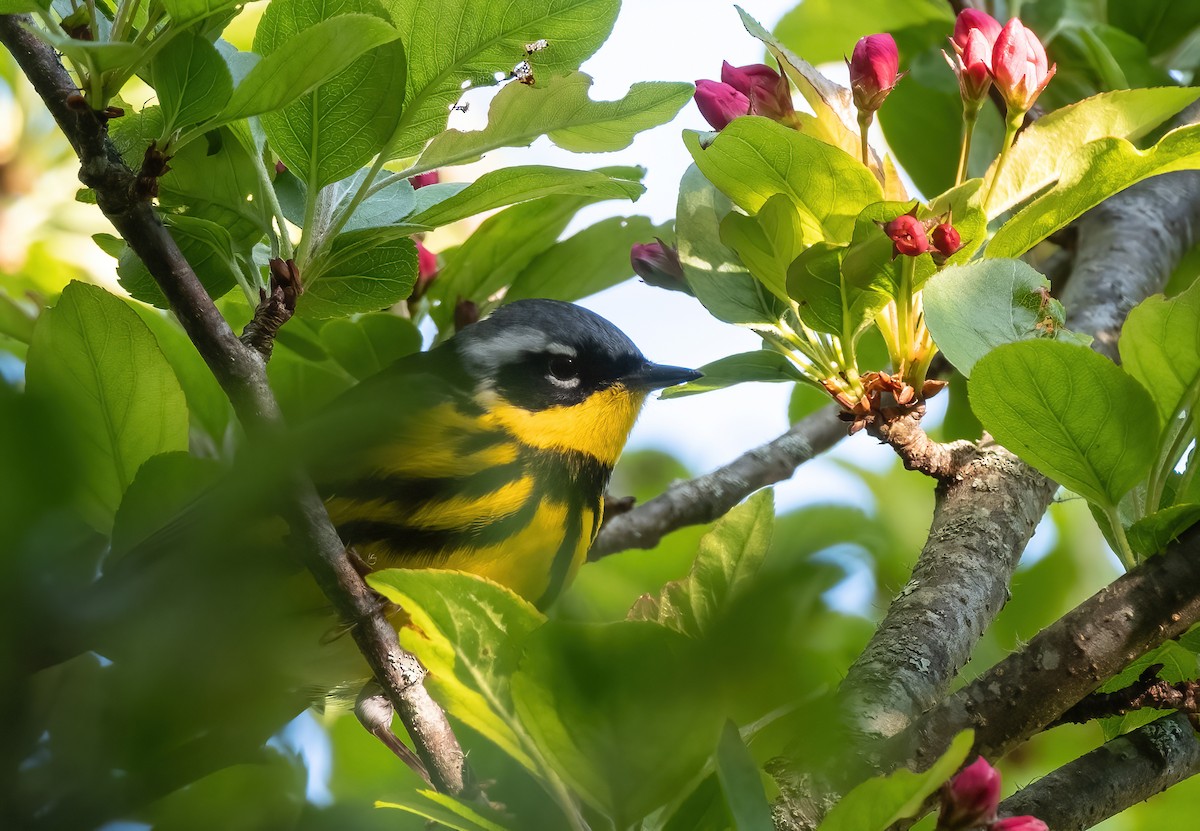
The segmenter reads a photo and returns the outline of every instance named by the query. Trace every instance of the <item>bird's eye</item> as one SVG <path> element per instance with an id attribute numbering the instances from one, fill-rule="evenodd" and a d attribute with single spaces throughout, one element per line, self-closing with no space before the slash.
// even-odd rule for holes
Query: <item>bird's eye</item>
<path id="1" fill-rule="evenodd" d="M 578 379 L 579 373 L 575 358 L 565 355 L 553 355 L 550 359 L 548 367 L 550 376 L 554 379 L 563 382 L 567 382 Z"/>

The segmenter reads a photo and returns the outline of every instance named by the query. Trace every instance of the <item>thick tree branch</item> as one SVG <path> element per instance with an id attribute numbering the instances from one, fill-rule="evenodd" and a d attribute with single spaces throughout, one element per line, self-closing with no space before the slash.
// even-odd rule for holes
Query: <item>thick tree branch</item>
<path id="1" fill-rule="evenodd" d="M 1002 816 L 1035 815 L 1056 831 L 1084 831 L 1138 803 L 1200 772 L 1200 741 L 1184 716 L 1174 715 L 1151 723 L 1113 740 L 1032 783 L 1003 802 L 999 809 Z"/>
<path id="2" fill-rule="evenodd" d="M 754 491 L 791 477 L 798 466 L 830 448 L 846 435 L 846 424 L 838 419 L 839 408 L 830 405 L 804 418 L 779 437 L 746 453 L 727 465 L 695 479 L 673 484 L 662 494 L 606 523 L 589 553 L 589 559 L 594 560 L 631 548 L 652 548 L 667 534 L 682 527 L 714 521 Z"/>
<path id="3" fill-rule="evenodd" d="M 264 357 L 237 337 L 213 303 L 148 201 L 138 197 L 137 176 L 125 165 L 107 137 L 104 118 L 88 110 L 71 107 L 67 100 L 79 92 L 52 49 L 24 28 L 33 25 L 28 15 L 0 15 L 0 41 L 8 48 L 80 156 L 80 181 L 95 190 L 99 207 L 153 275 L 187 333 L 225 391 L 249 434 L 266 438 L 283 430 L 283 420 L 266 377 Z M 413 656 L 400 649 L 395 631 L 380 611 L 379 604 L 351 564 L 312 482 L 298 471 L 291 474 L 286 518 L 318 583 L 352 631 L 358 645 L 412 737 L 436 787 L 455 794 L 463 789 L 463 755 L 443 713 L 421 684 L 426 671 Z"/>
<path id="4" fill-rule="evenodd" d="M 1200 527 L 1195 527 L 1161 555 L 1155 556 L 1113 582 L 1033 638 L 1026 648 L 1006 658 L 919 719 L 895 747 L 903 751 L 897 758 L 920 769 L 932 762 L 958 732 L 969 727 L 976 730 L 974 751 L 991 759 L 1001 757 L 1028 738 L 1057 721 L 1062 714 L 1135 659 L 1166 640 L 1180 636 L 1200 619 Z"/>

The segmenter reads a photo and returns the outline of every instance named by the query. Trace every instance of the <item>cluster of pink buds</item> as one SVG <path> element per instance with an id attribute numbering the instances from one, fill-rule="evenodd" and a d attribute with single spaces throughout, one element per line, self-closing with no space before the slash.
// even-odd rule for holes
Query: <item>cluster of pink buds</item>
<path id="1" fill-rule="evenodd" d="M 694 96 L 697 106 L 707 122 L 716 130 L 724 129 L 734 118 L 745 115 L 759 115 L 788 124 L 794 113 L 791 92 L 788 81 L 771 67 L 761 64 L 734 67 L 726 61 L 722 66 L 720 82 L 709 80 L 697 80 Z"/>
<path id="2" fill-rule="evenodd" d="M 980 756 L 944 786 L 941 795 L 941 806 L 936 831 L 966 831 L 970 829 L 985 828 L 989 831 L 1049 831 L 1046 823 L 1032 816 L 1019 816 L 1000 819 L 996 817 L 1000 800 L 1001 780 L 999 772 Z"/>
<path id="3" fill-rule="evenodd" d="M 931 253 L 937 261 L 942 262 L 962 248 L 961 236 L 948 219 L 919 220 L 916 216 L 917 209 L 915 205 L 910 211 L 889 222 L 879 224 L 893 244 L 893 259 L 901 255 L 915 257 L 927 252 Z"/>
<path id="4" fill-rule="evenodd" d="M 972 115 L 977 112 L 986 96 L 991 83 L 995 83 L 1011 114 L 1028 112 L 1055 72 L 1057 67 L 1049 65 L 1045 48 L 1036 35 L 1015 17 L 1003 26 L 987 13 L 973 9 L 965 9 L 958 15 L 951 43 L 956 54 L 954 58 L 945 56 L 958 77 L 964 108 Z"/>
<path id="5" fill-rule="evenodd" d="M 645 244 L 634 244 L 631 249 L 630 258 L 633 271 L 648 284 L 661 288 L 688 293 L 692 293 L 686 281 L 677 249 L 656 238 L 656 242 Z"/>

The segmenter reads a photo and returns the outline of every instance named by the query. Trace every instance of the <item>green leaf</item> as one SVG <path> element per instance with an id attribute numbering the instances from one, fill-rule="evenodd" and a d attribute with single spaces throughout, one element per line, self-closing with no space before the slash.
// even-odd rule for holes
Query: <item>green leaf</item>
<path id="1" fill-rule="evenodd" d="M 462 96 L 464 88 L 495 85 L 497 72 L 507 72 L 526 56 L 525 45 L 544 38 L 550 45 L 530 58 L 538 82 L 577 69 L 608 37 L 619 9 L 619 0 L 546 0 L 536 3 L 495 3 L 490 0 L 389 0 L 388 8 L 406 46 L 409 63 L 405 110 L 389 158 L 417 156 L 429 139 L 444 131 L 451 106 Z M 458 22 L 444 27 L 433 26 L 434 21 Z"/>
<path id="2" fill-rule="evenodd" d="M 938 0 L 917 0 L 913 2 L 897 3 L 890 0 L 857 0 L 851 15 L 839 0 L 806 0 L 783 16 L 775 28 L 775 36 L 792 50 L 816 64 L 840 62 L 851 53 L 854 45 L 861 37 L 878 32 L 894 32 L 907 28 L 938 24 L 948 32 L 953 29 L 954 18 L 950 6 Z"/>
<path id="3" fill-rule="evenodd" d="M 630 249 L 633 244 L 658 237 L 669 236 L 670 225 L 655 226 L 646 216 L 610 217 L 586 228 L 535 257 L 513 282 L 503 298 L 506 303 L 520 298 L 537 297 L 569 301 L 574 301 L 610 287 L 632 276 Z"/>
<path id="4" fill-rule="evenodd" d="M 1200 25 L 1200 6 L 1179 0 L 1145 0 L 1136 4 L 1116 4 L 1107 10 L 1108 22 L 1121 28 L 1145 44 L 1150 55 L 1159 55 L 1176 46 L 1185 39 Z"/>
<path id="5" fill-rule="evenodd" d="M 934 793 L 958 770 L 969 754 L 973 741 L 973 731 L 968 730 L 958 734 L 944 754 L 927 770 L 921 773 L 901 769 L 889 775 L 870 779 L 855 787 L 827 814 L 817 831 L 885 831 L 898 821 L 914 816 L 921 808 L 928 797 Z"/>
<path id="6" fill-rule="evenodd" d="M 1061 484 L 1100 506 L 1115 506 L 1130 489 L 1148 474 L 1155 454 L 1159 423 L 1153 402 L 1143 386 L 1102 355 L 1080 346 L 1039 339 L 1003 345 L 976 362 L 969 385 L 970 404 L 985 428 L 1003 445 Z"/>
<path id="7" fill-rule="evenodd" d="M 433 313 L 440 326 L 448 323 L 457 297 L 466 298 L 482 305 L 487 299 L 506 286 L 511 285 L 538 255 L 551 248 L 579 209 L 598 200 L 583 196 L 559 195 L 540 198 L 510 207 L 486 219 L 461 245 L 447 254 L 445 263 L 429 291 L 429 297 L 442 301 Z"/>
<path id="8" fill-rule="evenodd" d="M 438 826 L 461 831 L 507 831 L 508 826 L 504 825 L 500 816 L 477 805 L 468 805 L 451 796 L 434 791 L 421 789 L 409 794 L 403 794 L 404 802 L 386 801 L 377 801 L 374 807 L 397 809 L 431 821 Z"/>
<path id="9" fill-rule="evenodd" d="M 0 0 L 0 14 L 18 14 L 31 13 L 48 10 L 50 6 L 49 0 Z"/>
<path id="10" fill-rule="evenodd" d="M 699 300 L 712 315 L 725 322 L 749 326 L 777 324 L 786 308 L 760 281 L 756 280 L 744 269 L 737 255 L 720 242 L 720 224 L 732 209 L 731 203 L 701 172 L 697 166 L 691 165 L 681 179 L 676 218 L 676 238 L 680 257 L 687 281 Z"/>
<path id="11" fill-rule="evenodd" d="M 1186 403 L 1183 399 L 1200 374 L 1200 281 L 1172 299 L 1166 299 L 1161 294 L 1148 298 L 1131 310 L 1121 330 L 1119 349 L 1124 368 L 1150 392 L 1165 423 L 1169 422 Z"/>
<path id="12" fill-rule="evenodd" d="M 182 32 L 173 39 L 169 48 L 159 50 L 150 65 L 150 72 L 164 118 L 164 134 L 169 134 L 175 130 L 205 121 L 219 113 L 229 101 L 233 90 L 233 81 L 227 64 L 213 45 L 206 39 L 192 32 Z"/>
<path id="13" fill-rule="evenodd" d="M 854 228 L 854 220 L 863 208 L 883 198 L 878 181 L 860 162 L 835 147 L 765 118 L 748 116 L 736 119 L 716 136 L 708 147 L 702 147 L 699 134 L 685 130 L 684 141 L 697 165 L 707 178 L 744 211 L 756 214 L 774 194 L 787 194 L 800 213 L 805 245 L 818 241 L 849 242 Z"/>
<path id="14" fill-rule="evenodd" d="M 996 216 L 1013 207 L 1057 180 L 1068 168 L 1071 155 L 1063 148 L 1078 148 L 1096 139 L 1115 137 L 1136 141 L 1200 96 L 1200 88 L 1158 87 L 1147 89 L 1129 89 L 1106 92 L 1048 113 L 1023 130 L 1010 150 L 1003 174 L 992 186 L 996 168 L 995 162 L 990 169 L 987 178 L 992 189 L 988 198 L 988 216 Z"/>
<path id="15" fill-rule="evenodd" d="M 158 453 L 187 449 L 187 408 L 180 385 L 149 330 L 125 303 L 98 287 L 72 281 L 63 291 L 58 303 L 39 318 L 29 351 L 26 373 L 29 393 L 50 397 L 60 409 L 72 413 L 74 429 L 81 433 L 80 449 L 87 457 L 80 460 L 82 513 L 88 523 L 107 532 L 121 499 L 141 464 Z"/>
<path id="16" fill-rule="evenodd" d="M 277 47 L 274 52 L 257 63 L 237 86 L 226 108 L 219 116 L 220 122 L 228 122 L 279 109 L 304 96 L 345 69 L 368 51 L 397 39 L 398 32 L 378 17 L 366 14 L 344 14 L 318 23 L 303 30 Z"/>
<path id="17" fill-rule="evenodd" d="M 278 153 L 290 171 L 305 181 L 309 189 L 318 189 L 346 177 L 370 161 L 392 137 L 401 113 L 405 84 L 405 51 L 400 40 L 392 40 L 367 51 L 306 95 L 281 108 L 263 114 L 262 125 L 272 148 Z M 255 34 L 254 48 L 267 59 L 292 48 L 292 41 L 310 28 L 350 12 L 386 18 L 377 0 L 275 0 L 266 8 Z"/>
<path id="18" fill-rule="evenodd" d="M 753 217 L 732 210 L 721 223 L 721 241 L 736 252 L 751 273 L 781 300 L 789 301 L 789 294 L 787 288 L 788 270 L 791 263 L 806 247 L 806 238 L 812 240 L 811 228 L 806 236 L 804 217 L 787 195 L 775 194 L 769 198 Z"/>
<path id="19" fill-rule="evenodd" d="M 1159 647 L 1143 655 L 1099 688 L 1099 692 L 1111 692 L 1120 690 L 1136 682 L 1144 671 L 1153 664 L 1163 664 L 1157 677 L 1170 683 L 1196 679 L 1198 668 L 1196 654 L 1183 645 L 1174 641 L 1167 641 Z M 1161 710 L 1143 708 L 1128 712 L 1124 715 L 1104 719 L 1100 721 L 1106 741 L 1156 720 L 1165 713 Z"/>
<path id="20" fill-rule="evenodd" d="M 115 514 L 111 535 L 113 559 L 107 565 L 159 532 L 188 507 L 206 490 L 216 484 L 224 471 L 221 464 L 212 459 L 200 459 L 183 452 L 169 452 L 153 456 L 142 465 L 125 493 Z"/>
<path id="21" fill-rule="evenodd" d="M 613 819 L 616 828 L 626 828 L 676 795 L 701 769 L 716 746 L 721 724 L 720 704 L 706 686 L 698 645 L 676 632 L 641 620 L 604 624 L 549 623 L 529 637 L 519 671 L 512 678 L 512 696 L 522 722 L 544 754 L 581 797 Z"/>
<path id="22" fill-rule="evenodd" d="M 551 195 L 577 195 L 600 199 L 620 198 L 636 201 L 646 189 L 638 182 L 610 176 L 600 171 L 583 171 L 540 166 L 514 166 L 486 173 L 465 189 L 410 218 L 411 223 L 437 227 L 496 208 Z"/>
<path id="23" fill-rule="evenodd" d="M 401 180 L 386 186 L 362 201 L 352 214 L 344 227 L 345 231 L 382 227 L 399 224 L 414 211 L 417 204 L 417 193 L 407 180 Z M 352 177 L 351 182 L 355 182 L 358 177 Z"/>
<path id="24" fill-rule="evenodd" d="M 734 5 L 747 32 L 761 41 L 813 110 L 817 118 L 804 121 L 804 128 L 816 138 L 853 155 L 859 152 L 856 115 L 850 90 L 831 81 L 823 75 L 811 64 L 788 49 L 757 21 L 740 7 Z"/>
<path id="25" fill-rule="evenodd" d="M 312 319 L 321 319 L 377 311 L 405 299 L 410 295 L 417 276 L 417 255 L 415 246 L 410 238 L 388 239 L 382 242 L 375 228 L 340 234 L 333 242 L 331 249 L 314 268 L 316 272 L 306 280 L 304 290 L 297 304 L 297 315 Z"/>
<path id="26" fill-rule="evenodd" d="M 1048 338 L 1080 343 L 1079 336 L 1063 328 L 1064 315 L 1061 303 L 1049 296 L 1050 281 L 1023 261 L 1012 259 L 985 259 L 965 265 L 946 267 L 927 282 L 922 292 L 926 324 L 938 347 L 959 372 L 969 377 L 976 362 L 993 349 L 1003 344 L 1039 338 Z"/>
<path id="27" fill-rule="evenodd" d="M 33 27 L 29 27 L 31 32 L 67 57 L 86 67 L 92 67 L 92 71 L 99 73 L 107 72 L 111 70 L 121 70 L 140 62 L 148 47 L 128 42 L 106 41 L 91 41 L 75 39 L 61 32 Z"/>
<path id="28" fill-rule="evenodd" d="M 734 831 L 774 831 L 770 804 L 767 800 L 758 766 L 743 742 L 737 727 L 732 721 L 727 721 L 722 733 L 716 757 L 717 774 L 733 824 Z"/>
<path id="29" fill-rule="evenodd" d="M 1127 531 L 1130 545 L 1136 553 L 1142 556 L 1149 556 L 1160 553 L 1185 531 L 1200 520 L 1200 504 L 1187 503 L 1173 505 L 1137 520 Z"/>
<path id="30" fill-rule="evenodd" d="M 1124 138 L 1105 138 L 1090 142 L 1075 152 L 1065 161 L 1057 184 L 1027 205 L 1001 227 L 984 251 L 987 257 L 1016 257 L 1114 194 L 1144 179 L 1170 172 L 1200 168 L 1200 124 L 1173 130 L 1148 150 L 1140 151 Z"/>
<path id="31" fill-rule="evenodd" d="M 790 264 L 787 274 L 787 287 L 789 295 L 796 301 L 802 323 L 816 330 L 842 336 L 846 322 L 844 316 L 848 311 L 845 302 L 842 274 L 842 260 L 847 247 L 818 243 L 805 250 Z M 869 304 L 869 308 L 882 308 L 890 300 L 890 294 L 875 292 L 877 299 Z M 860 298 L 869 299 L 871 293 L 859 292 Z"/>
<path id="32" fill-rule="evenodd" d="M 236 285 L 237 279 L 232 240 L 227 230 L 217 223 L 183 214 L 168 214 L 164 218 L 171 235 L 209 295 L 215 299 L 220 298 Z M 144 264 L 131 249 L 125 249 L 119 260 L 117 270 L 120 285 L 134 298 L 164 309 L 168 307 L 167 301 L 158 285 Z"/>
<path id="33" fill-rule="evenodd" d="M 476 131 L 448 130 L 435 137 L 420 158 L 417 166 L 426 170 L 474 161 L 487 152 L 500 147 L 527 146 L 544 133 L 559 147 L 576 152 L 604 152 L 627 148 L 637 133 L 670 121 L 692 95 L 693 85 L 684 83 L 644 82 L 634 84 L 624 98 L 614 101 L 595 102 L 587 94 L 594 80 L 580 71 L 563 76 L 550 78 L 533 86 L 516 83 L 505 86 L 491 102 L 487 127 Z"/>
<path id="34" fill-rule="evenodd" d="M 664 390 L 659 397 L 664 399 L 681 397 L 715 390 L 746 382 L 788 382 L 803 381 L 804 377 L 784 354 L 774 350 L 763 349 L 729 356 L 705 365 L 699 369 L 704 375 L 698 380 Z"/>
<path id="35" fill-rule="evenodd" d="M 174 23 L 180 28 L 192 22 L 224 12 L 232 10 L 241 3 L 237 0 L 162 0 L 163 6 Z"/>
<path id="36" fill-rule="evenodd" d="M 159 310 L 137 304 L 132 306 L 154 335 L 160 348 L 172 367 L 186 397 L 191 429 L 205 432 L 217 447 L 221 445 L 231 418 L 231 406 L 227 397 L 194 345 L 178 323 Z"/>
<path id="37" fill-rule="evenodd" d="M 322 342 L 333 358 L 356 379 L 360 380 L 375 374 L 401 357 L 419 351 L 422 341 L 421 334 L 412 321 L 390 313 L 364 314 L 354 320 L 332 320 L 322 326 L 319 334 Z"/>
<path id="38" fill-rule="evenodd" d="M 483 735 L 531 771 L 538 771 L 527 750 L 526 737 L 513 709 L 510 681 L 517 666 L 525 640 L 546 621 L 534 607 L 505 588 L 475 576 L 458 572 L 417 569 L 386 569 L 372 573 L 367 579 L 371 587 L 404 610 L 412 622 L 400 631 L 401 646 L 415 653 L 429 672 L 425 682 L 432 695 L 455 717 Z"/>
<path id="39" fill-rule="evenodd" d="M 657 596 L 643 595 L 630 612 L 630 619 L 649 620 L 693 637 L 700 637 L 709 633 L 738 591 L 751 581 L 761 566 L 770 542 L 775 519 L 773 493 L 769 488 L 757 493 L 722 517 L 702 539 L 695 559 L 687 577 L 667 584 Z"/>

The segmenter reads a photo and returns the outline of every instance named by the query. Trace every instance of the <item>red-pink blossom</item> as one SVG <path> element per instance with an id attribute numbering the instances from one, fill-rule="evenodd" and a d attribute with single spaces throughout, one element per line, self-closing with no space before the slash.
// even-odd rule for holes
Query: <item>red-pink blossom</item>
<path id="1" fill-rule="evenodd" d="M 849 62 L 850 83 L 855 105 L 862 113 L 875 113 L 898 82 L 898 49 L 891 34 L 882 33 L 863 37 L 856 44 Z"/>
<path id="2" fill-rule="evenodd" d="M 915 257 L 929 250 L 930 244 L 924 224 L 912 214 L 904 214 L 887 223 L 883 227 L 884 232 L 893 241 L 893 259 L 897 256 L 902 255 Z"/>
<path id="3" fill-rule="evenodd" d="M 1002 29 L 1002 25 L 994 18 L 985 12 L 974 9 L 965 9 L 957 15 L 952 41 L 960 49 L 966 48 L 970 31 L 975 30 L 979 31 L 986 40 L 989 46 L 993 45 Z"/>
<path id="4" fill-rule="evenodd" d="M 735 118 L 750 113 L 750 100 L 747 96 L 728 84 L 709 80 L 697 80 L 694 99 L 703 117 L 716 130 L 721 130 Z"/>
<path id="5" fill-rule="evenodd" d="M 949 257 L 962 248 L 961 234 L 948 222 L 943 222 L 934 227 L 930 234 L 930 240 L 935 251 L 943 257 Z"/>
<path id="6" fill-rule="evenodd" d="M 991 67 L 994 82 L 1004 98 L 1010 111 L 1024 113 L 1032 106 L 1056 71 L 1056 66 L 1048 66 L 1048 58 L 1044 47 L 1036 35 L 1022 24 L 1020 20 L 1013 18 L 1003 28 L 997 38 L 993 50 Z"/>
<path id="7" fill-rule="evenodd" d="M 409 182 L 415 190 L 426 186 L 440 183 L 440 176 L 438 170 L 434 170 L 410 177 Z"/>
<path id="8" fill-rule="evenodd" d="M 649 285 L 674 290 L 689 291 L 678 253 L 676 249 L 656 239 L 653 243 L 632 245 L 630 256 L 631 264 L 635 273 Z"/>
<path id="9" fill-rule="evenodd" d="M 1038 818 L 1031 816 L 1017 816 L 999 820 L 990 825 L 989 831 L 1048 831 L 1048 825 Z"/>
<path id="10" fill-rule="evenodd" d="M 759 115 L 776 120 L 783 120 L 794 113 L 791 91 L 787 79 L 775 70 L 764 64 L 757 64 L 735 67 L 725 61 L 722 66 L 721 82 L 731 87 L 746 96 L 749 102 L 749 113 L 755 115 Z"/>

